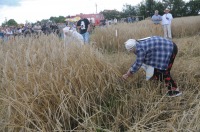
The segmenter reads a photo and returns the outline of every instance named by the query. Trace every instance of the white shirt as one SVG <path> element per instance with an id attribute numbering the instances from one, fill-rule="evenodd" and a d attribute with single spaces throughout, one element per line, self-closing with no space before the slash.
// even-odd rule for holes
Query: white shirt
<path id="1" fill-rule="evenodd" d="M 64 35 L 64 39 L 65 43 L 70 43 L 68 42 L 76 41 L 74 42 L 79 41 L 76 43 L 81 43 L 79 44 L 83 45 L 84 40 L 82 35 L 75 30 L 71 30 L 71 28 L 67 26 L 68 27 L 63 28 Z M 68 36 L 65 34 L 66 32 L 68 35 Z"/>
<path id="2" fill-rule="evenodd" d="M 154 72 L 154 67 L 147 65 L 143 63 L 141 67 L 143 68 L 146 73 L 146 80 L 148 80 L 153 76 Z"/>
<path id="3" fill-rule="evenodd" d="M 64 33 L 69 32 L 70 28 L 71 27 L 65 26 L 67 27 L 63 28 L 64 35 L 64 39 L 66 39 L 66 34 Z"/>
<path id="4" fill-rule="evenodd" d="M 162 25 L 167 25 L 171 24 L 172 19 L 173 19 L 172 15 L 169 13 L 165 14 L 162 16 Z M 168 18 L 168 19 L 167 20 L 167 18 Z"/>

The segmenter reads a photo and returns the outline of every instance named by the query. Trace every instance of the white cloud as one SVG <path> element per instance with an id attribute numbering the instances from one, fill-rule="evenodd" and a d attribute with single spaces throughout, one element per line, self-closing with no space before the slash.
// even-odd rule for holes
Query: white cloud
<path id="1" fill-rule="evenodd" d="M 97 12 L 102 11 L 105 9 L 115 9 L 119 11 L 122 9 L 123 5 L 127 3 L 128 4 L 135 5 L 141 1 L 141 0 L 90 0 L 85 0 L 83 1 L 73 0 L 27 0 L 22 0 L 20 4 L 20 6 L 12 7 L 5 6 L 0 8 L 0 24 L 5 21 L 5 17 L 7 20 L 12 19 L 16 20 L 19 23 L 25 23 L 26 19 L 27 20 L 31 22 L 34 22 L 38 20 L 47 19 L 51 17 L 52 16 L 61 16 L 74 15 L 82 13 L 88 14 L 86 13 L 96 13 L 96 8 L 95 4 L 97 4 Z"/>

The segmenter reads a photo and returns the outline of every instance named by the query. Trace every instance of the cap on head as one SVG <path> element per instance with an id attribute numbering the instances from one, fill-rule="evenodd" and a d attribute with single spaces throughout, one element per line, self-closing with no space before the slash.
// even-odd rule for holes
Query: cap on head
<path id="1" fill-rule="evenodd" d="M 129 51 L 136 47 L 136 40 L 134 39 L 130 39 L 126 41 L 125 44 L 125 48 Z"/>

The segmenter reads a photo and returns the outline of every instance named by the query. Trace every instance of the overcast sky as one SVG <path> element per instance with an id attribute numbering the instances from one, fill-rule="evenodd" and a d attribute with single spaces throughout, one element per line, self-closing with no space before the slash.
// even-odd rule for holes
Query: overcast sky
<path id="1" fill-rule="evenodd" d="M 24 23 L 27 21 L 26 20 L 30 22 L 35 22 L 38 20 L 47 19 L 51 17 L 52 16 L 58 17 L 59 16 L 63 16 L 74 15 L 82 13 L 86 14 L 91 13 L 96 13 L 96 6 L 95 6 L 97 3 L 97 12 L 103 11 L 105 9 L 115 9 L 119 11 L 121 11 L 124 5 L 126 4 L 135 5 L 139 4 L 142 0 L 0 0 L 0 26 L 6 20 L 13 19 L 17 21 L 17 23 Z"/>

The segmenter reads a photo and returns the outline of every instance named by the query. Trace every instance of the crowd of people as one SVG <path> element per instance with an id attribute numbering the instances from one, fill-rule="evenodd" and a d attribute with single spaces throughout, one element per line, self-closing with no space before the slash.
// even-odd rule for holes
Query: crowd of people
<path id="1" fill-rule="evenodd" d="M 22 36 L 24 37 L 34 35 L 38 36 L 39 35 L 44 34 L 48 34 L 46 35 L 53 33 L 57 34 L 60 37 L 62 37 L 62 30 L 66 25 L 63 23 L 56 23 L 49 21 L 48 22 L 42 23 L 36 22 L 38 23 L 33 24 L 29 23 L 23 24 L 16 26 L 7 26 L 9 25 L 1 26 L 0 29 L 0 39 L 4 41 L 12 40 L 13 39 L 17 36 Z"/>
<path id="2" fill-rule="evenodd" d="M 6 25 L 2 27 L 0 27 L 0 39 L 2 39 L 5 41 L 9 40 L 16 36 L 21 36 L 21 35 L 25 36 L 33 34 L 39 35 L 37 34 L 45 34 L 56 33 L 59 37 L 63 38 L 64 37 L 63 28 L 67 27 L 66 26 L 65 23 L 46 22 L 47 23 L 39 23 L 33 24 L 27 23 L 23 25 L 15 26 L 8 26 Z M 155 25 L 162 25 L 164 32 L 164 37 L 170 39 L 172 39 L 171 28 L 171 24 L 172 18 L 173 20 L 172 14 L 169 13 L 169 9 L 165 9 L 164 12 L 166 13 L 162 16 L 160 16 L 158 10 L 156 10 L 154 15 L 152 16 L 152 20 Z M 81 18 L 83 19 L 76 23 L 72 23 L 71 26 L 76 27 L 77 31 L 83 36 L 85 42 L 88 43 L 89 41 L 89 35 L 88 33 L 95 27 L 91 21 L 86 22 L 86 19 Z M 100 26 L 104 26 L 118 23 L 118 21 L 121 22 L 133 23 L 134 22 L 139 21 L 138 17 L 128 17 L 120 20 L 118 20 L 115 18 L 111 20 L 104 19 L 106 20 L 102 21 L 101 22 Z M 87 30 L 88 32 L 84 29 L 83 28 L 88 28 Z M 82 23 L 83 23 L 81 27 L 80 24 Z M 85 25 L 85 27 L 83 25 L 84 23 Z"/>
<path id="3" fill-rule="evenodd" d="M 28 23 L 27 23 L 23 25 L 22 24 L 17 26 L 10 26 L 4 25 L 6 26 L 0 26 L 0 40 L 6 41 L 14 39 L 17 36 L 24 36 L 24 37 L 32 35 L 49 34 L 53 33 L 57 34 L 60 38 L 62 38 L 66 37 L 66 33 L 62 32 L 64 31 L 63 29 L 67 26 L 73 27 L 73 31 L 75 28 L 83 37 L 84 43 L 89 43 L 89 38 L 90 34 L 95 27 L 95 24 L 91 22 L 93 21 L 88 21 L 88 19 L 84 18 L 80 18 L 82 19 L 77 22 L 73 22 L 59 23 L 52 22 L 50 21 L 43 23 L 38 22 L 34 24 Z M 118 20 L 115 18 L 111 20 L 104 19 L 106 20 L 102 21 L 101 20 L 100 26 L 106 26 L 114 24 L 116 25 L 118 22 L 122 22 L 131 23 L 139 21 L 138 17 L 128 17 L 120 20 Z M 67 25 L 65 24 L 68 23 Z"/>

